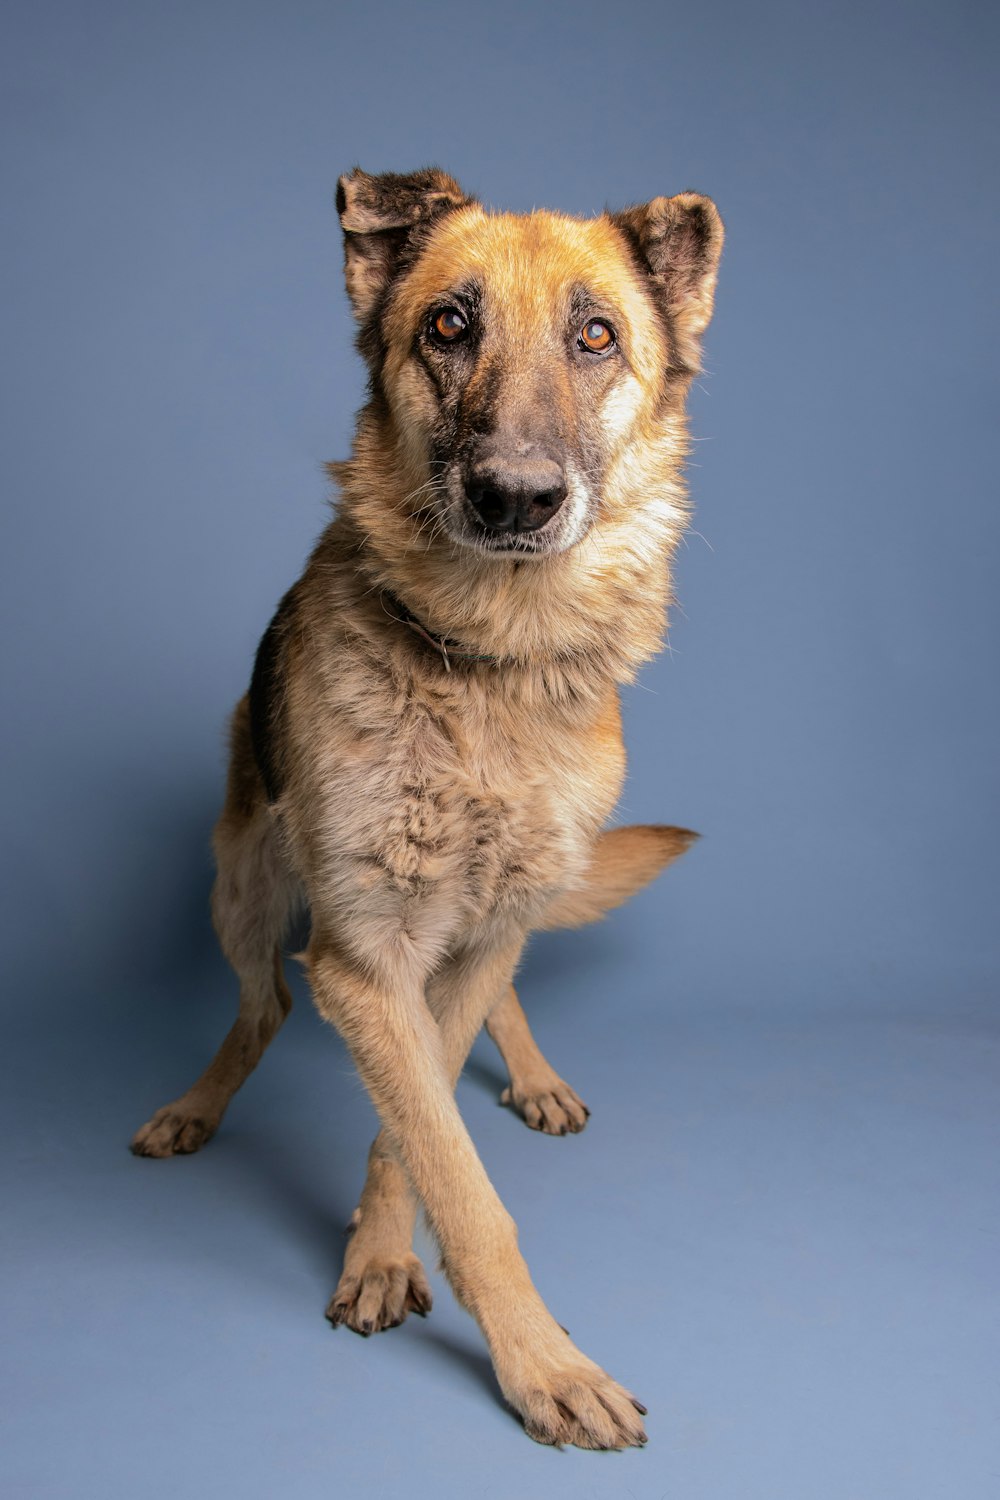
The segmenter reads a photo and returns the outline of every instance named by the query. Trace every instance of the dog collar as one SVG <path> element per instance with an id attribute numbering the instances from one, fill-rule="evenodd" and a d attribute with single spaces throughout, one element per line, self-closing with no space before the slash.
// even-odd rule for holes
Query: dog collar
<path id="1" fill-rule="evenodd" d="M 440 636 L 427 629 L 423 624 L 401 600 L 384 587 L 380 592 L 380 599 L 384 612 L 391 618 L 411 629 L 435 649 L 441 656 L 446 671 L 451 672 L 451 657 L 496 663 L 500 659 L 494 655 L 474 653 L 460 650 L 450 643 L 447 637 Z"/>

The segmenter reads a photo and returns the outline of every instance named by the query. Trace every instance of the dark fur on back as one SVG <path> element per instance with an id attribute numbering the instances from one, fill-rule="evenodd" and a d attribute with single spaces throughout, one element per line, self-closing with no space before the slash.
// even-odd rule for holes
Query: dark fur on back
<path id="1" fill-rule="evenodd" d="M 275 803 L 281 795 L 284 779 L 281 748 L 283 709 L 283 662 L 285 641 L 293 617 L 295 588 L 286 593 L 260 641 L 256 654 L 248 696 L 250 734 L 254 757 L 263 782 L 268 802 Z"/>

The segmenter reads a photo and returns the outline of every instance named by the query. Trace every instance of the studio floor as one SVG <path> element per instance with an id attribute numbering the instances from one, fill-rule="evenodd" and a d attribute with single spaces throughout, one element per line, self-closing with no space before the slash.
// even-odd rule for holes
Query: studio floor
<path id="1" fill-rule="evenodd" d="M 581 983 L 572 1011 L 532 992 L 530 963 L 524 993 L 541 1045 L 593 1110 L 582 1136 L 540 1137 L 499 1105 L 500 1060 L 481 1038 L 460 1085 L 460 1105 L 490 1173 L 515 1217 L 537 1285 L 575 1341 L 648 1404 L 649 1447 L 616 1455 L 535 1446 L 501 1400 L 476 1326 L 455 1304 L 421 1232 L 436 1303 L 430 1316 L 366 1341 L 323 1321 L 375 1119 L 340 1043 L 303 1002 L 203 1154 L 161 1162 L 131 1158 L 130 1132 L 197 1072 L 227 1021 L 231 995 L 213 971 L 202 993 L 155 991 L 81 1013 L 56 1031 L 37 1018 L 8 1039 L 18 1066 L 6 1092 L 4 1336 L 0 1486 L 5 1496 L 155 1500 L 192 1495 L 298 1500 L 326 1497 L 622 1497 L 641 1500 L 991 1500 L 998 1492 L 996 1135 L 1000 1032 L 972 1019 L 664 1010 L 652 992 L 616 996 Z"/>

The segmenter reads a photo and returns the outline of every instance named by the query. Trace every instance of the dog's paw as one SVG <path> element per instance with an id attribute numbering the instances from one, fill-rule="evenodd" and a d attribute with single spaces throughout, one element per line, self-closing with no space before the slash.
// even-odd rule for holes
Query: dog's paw
<path id="1" fill-rule="evenodd" d="M 411 1253 L 399 1258 L 373 1257 L 358 1271 L 345 1271 L 326 1310 L 326 1317 L 334 1327 L 345 1325 L 364 1336 L 400 1325 L 411 1311 L 425 1317 L 432 1307 L 432 1296 L 421 1261 Z"/>
<path id="2" fill-rule="evenodd" d="M 161 1158 L 177 1154 L 190 1154 L 197 1151 L 211 1139 L 217 1129 L 218 1121 L 206 1118 L 188 1109 L 183 1101 L 179 1100 L 160 1109 L 134 1136 L 130 1148 L 134 1155 Z"/>
<path id="3" fill-rule="evenodd" d="M 586 1449 L 617 1450 L 645 1445 L 647 1438 L 642 1421 L 647 1409 L 565 1338 L 560 1349 L 547 1351 L 540 1358 L 537 1346 L 502 1374 L 498 1365 L 497 1371 L 505 1396 L 522 1417 L 527 1434 L 539 1443 L 558 1446 L 568 1444 Z"/>
<path id="4" fill-rule="evenodd" d="M 646 1410 L 618 1384 L 600 1372 L 600 1378 L 574 1378 L 570 1376 L 553 1382 L 550 1387 L 528 1392 L 521 1413 L 527 1434 L 541 1444 L 559 1446 L 566 1444 L 593 1450 L 618 1450 L 646 1445 L 647 1437 L 642 1420 Z"/>
<path id="5" fill-rule="evenodd" d="M 552 1072 L 551 1076 L 514 1080 L 501 1094 L 499 1104 L 512 1107 L 532 1129 L 552 1135 L 563 1135 L 582 1131 L 591 1112 L 572 1088 Z"/>

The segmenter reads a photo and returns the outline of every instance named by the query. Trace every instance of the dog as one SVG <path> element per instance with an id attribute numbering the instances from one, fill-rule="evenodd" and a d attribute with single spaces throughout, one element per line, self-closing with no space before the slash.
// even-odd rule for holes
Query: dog
<path id="1" fill-rule="evenodd" d="M 337 185 L 347 287 L 371 381 L 349 461 L 331 466 L 340 506 L 259 643 L 249 691 L 234 710 L 226 802 L 214 835 L 213 925 L 240 983 L 239 1016 L 203 1077 L 138 1131 L 131 1149 L 151 1158 L 198 1150 L 290 1011 L 281 947 L 292 915 L 304 901 L 312 918 L 305 965 L 317 1009 L 343 1035 L 382 1121 L 328 1319 L 368 1335 L 431 1309 L 431 1292 L 411 1240 L 419 1204 L 426 1212 L 450 1287 L 483 1329 L 501 1390 L 536 1441 L 610 1450 L 644 1443 L 643 1406 L 578 1349 L 544 1306 L 518 1249 L 516 1228 L 487 1177 L 455 1104 L 454 1084 L 484 1023 L 510 1071 L 504 1098 L 536 1129 L 559 1134 L 583 1129 L 588 1110 L 537 1049 L 511 981 L 530 931 L 589 923 L 630 897 L 697 837 L 674 826 L 605 827 L 623 785 L 624 759 L 618 691 L 662 645 L 672 556 L 686 524 L 684 404 L 712 307 L 724 227 L 712 200 L 689 192 L 585 220 L 540 211 L 522 216 L 488 211 L 440 169 L 372 176 L 356 168 Z"/>

